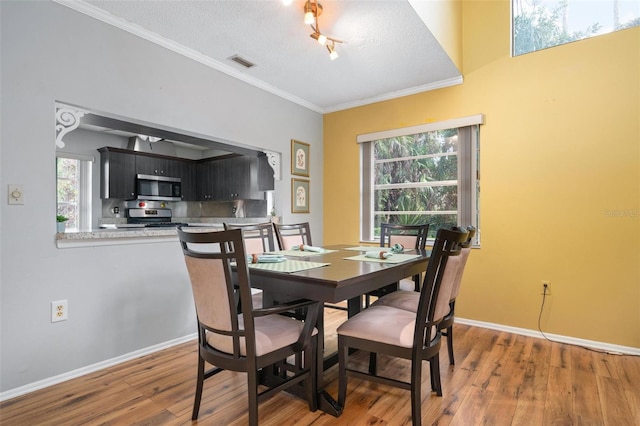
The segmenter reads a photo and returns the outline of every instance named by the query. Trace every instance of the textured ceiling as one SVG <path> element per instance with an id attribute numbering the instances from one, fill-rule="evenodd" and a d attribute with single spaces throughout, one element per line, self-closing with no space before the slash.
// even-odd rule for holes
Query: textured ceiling
<path id="1" fill-rule="evenodd" d="M 340 57 L 332 62 L 325 48 L 309 37 L 311 30 L 303 21 L 303 0 L 295 0 L 287 7 L 279 0 L 125 0 L 87 0 L 76 2 L 56 1 L 177 51 L 219 70 L 319 112 L 329 112 L 453 84 L 461 82 L 460 73 L 407 0 L 329 0 L 321 2 L 324 10 L 320 18 L 320 29 L 324 34 L 346 41 L 336 46 Z M 229 60 L 232 55 L 237 55 L 257 65 L 247 69 Z"/>

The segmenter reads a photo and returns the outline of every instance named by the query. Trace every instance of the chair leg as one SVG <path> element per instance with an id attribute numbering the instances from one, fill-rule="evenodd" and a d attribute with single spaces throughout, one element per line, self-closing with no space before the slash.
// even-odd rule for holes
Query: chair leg
<path id="1" fill-rule="evenodd" d="M 421 426 L 421 387 L 422 365 L 422 360 L 418 358 L 411 361 L 411 399 L 412 421 L 413 426 Z"/>
<path id="2" fill-rule="evenodd" d="M 347 373 L 346 369 L 348 360 L 348 348 L 346 344 L 345 338 L 342 336 L 338 336 L 338 346 L 339 368 L 339 384 L 338 399 L 338 403 L 344 410 L 346 398 L 347 384 Z"/>
<path id="3" fill-rule="evenodd" d="M 247 372 L 248 398 L 248 406 L 249 422 L 248 422 L 250 426 L 258 426 L 258 383 L 257 376 L 258 372 L 254 369 L 252 369 Z"/>
<path id="4" fill-rule="evenodd" d="M 439 359 L 439 354 L 437 354 L 429 360 L 430 366 L 430 374 L 431 378 L 432 390 L 435 391 L 438 396 L 442 396 L 442 390 L 440 374 Z"/>
<path id="5" fill-rule="evenodd" d="M 369 374 L 374 375 L 378 374 L 377 373 L 377 353 L 374 352 L 370 352 L 369 363 Z"/>
<path id="6" fill-rule="evenodd" d="M 304 361 L 305 363 L 304 368 L 309 370 L 309 376 L 306 380 L 306 389 L 309 407 L 309 411 L 313 412 L 317 411 L 317 395 L 314 393 L 317 388 L 316 356 L 317 350 L 318 340 L 317 335 L 312 337 L 310 346 L 304 352 Z"/>
<path id="7" fill-rule="evenodd" d="M 447 328 L 446 336 L 447 334 L 447 345 L 448 349 L 449 361 L 450 365 L 454 365 L 455 364 L 453 348 L 453 326 L 451 326 Z"/>
<path id="8" fill-rule="evenodd" d="M 193 409 L 192 414 L 192 420 L 197 420 L 199 414 L 199 410 L 200 406 L 202 393 L 203 389 L 205 363 L 203 358 L 198 354 L 197 378 L 196 393 L 195 393 Z"/>

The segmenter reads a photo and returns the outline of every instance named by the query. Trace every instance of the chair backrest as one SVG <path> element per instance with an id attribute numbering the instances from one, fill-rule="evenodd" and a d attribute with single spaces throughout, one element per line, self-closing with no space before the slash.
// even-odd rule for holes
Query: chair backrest
<path id="1" fill-rule="evenodd" d="M 213 232 L 186 232 L 179 226 L 177 230 L 191 283 L 199 327 L 199 344 L 207 343 L 217 350 L 236 358 L 246 355 L 255 356 L 255 330 L 253 324 L 251 293 L 242 230 L 233 230 Z M 239 315 L 234 297 L 235 287 L 240 295 L 243 314 Z M 232 262 L 235 262 L 235 280 L 232 270 Z"/>
<path id="2" fill-rule="evenodd" d="M 455 256 L 459 256 L 461 252 L 461 244 L 467 240 L 468 232 L 462 228 L 448 229 L 439 229 L 436 236 L 427 267 L 418 305 L 414 338 L 414 347 L 422 347 L 419 343 L 429 342 L 434 337 L 432 333 L 437 332 L 435 327 L 449 311 L 449 304 L 451 292 L 457 271 L 455 267 L 447 268 L 449 261 Z"/>
<path id="3" fill-rule="evenodd" d="M 258 254 L 267 252 L 271 252 L 275 250 L 274 235 L 272 224 L 270 223 L 252 224 L 235 224 L 223 223 L 225 230 L 238 229 L 242 230 L 246 253 L 251 254 Z"/>
<path id="4" fill-rule="evenodd" d="M 311 246 L 312 245 L 310 226 L 308 222 L 296 224 L 280 224 L 274 223 L 273 225 L 278 245 L 281 250 L 290 250 L 293 246 L 302 244 Z"/>
<path id="5" fill-rule="evenodd" d="M 389 247 L 397 243 L 403 245 L 406 249 L 410 248 L 424 250 L 426 245 L 428 231 L 429 227 L 428 223 L 417 225 L 407 225 L 383 223 L 381 224 L 380 241 L 380 247 Z"/>
<path id="6" fill-rule="evenodd" d="M 471 251 L 471 242 L 476 232 L 476 228 L 472 226 L 468 226 L 467 229 L 468 233 L 468 237 L 466 241 L 461 244 L 461 253 L 458 257 L 450 259 L 450 261 L 455 261 L 456 265 L 456 274 L 453 285 L 450 300 L 453 301 L 456 299 L 459 293 L 461 285 L 461 282 L 469 255 Z"/>

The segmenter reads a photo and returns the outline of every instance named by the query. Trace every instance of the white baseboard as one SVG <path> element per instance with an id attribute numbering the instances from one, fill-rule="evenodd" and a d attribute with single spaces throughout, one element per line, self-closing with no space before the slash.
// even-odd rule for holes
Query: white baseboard
<path id="1" fill-rule="evenodd" d="M 0 393 L 0 402 L 19 396 L 72 379 L 106 368 L 186 342 L 197 338 L 197 333 L 193 334 L 145 348 L 88 366 Z M 553 334 L 545 333 L 548 338 L 556 342 L 581 346 L 595 349 L 611 354 L 620 354 L 640 356 L 640 348 L 623 346 Z M 508 326 L 456 317 L 456 323 L 489 329 L 538 338 L 545 338 L 540 331 Z"/>
<path id="2" fill-rule="evenodd" d="M 631 355 L 640 356 L 640 348 L 630 347 L 583 339 L 576 338 L 568 336 L 558 335 L 544 332 L 544 336 L 539 330 L 533 330 L 508 326 L 456 317 L 455 322 L 461 324 L 507 332 L 515 334 L 539 338 L 547 338 L 555 342 L 581 346 L 605 352 L 610 354 L 623 355 Z"/>
<path id="3" fill-rule="evenodd" d="M 193 334 L 154 345 L 91 365 L 74 370 L 52 377 L 22 386 L 0 393 L 0 401 L 4 401 L 13 398 L 44 388 L 97 371 L 146 355 L 181 344 L 191 340 L 197 339 L 197 332 Z"/>

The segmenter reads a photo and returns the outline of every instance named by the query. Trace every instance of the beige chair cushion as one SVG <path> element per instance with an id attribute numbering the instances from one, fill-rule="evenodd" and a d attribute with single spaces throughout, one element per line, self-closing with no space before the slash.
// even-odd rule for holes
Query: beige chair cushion
<path id="1" fill-rule="evenodd" d="M 414 278 L 404 278 L 398 283 L 398 287 L 400 290 L 413 291 L 415 292 L 415 283 L 413 279 Z"/>
<path id="2" fill-rule="evenodd" d="M 268 316 L 255 318 L 256 350 L 256 354 L 259 356 L 269 353 L 296 342 L 301 334 L 304 323 L 300 321 L 287 317 L 279 315 L 270 315 Z M 233 342 L 231 337 L 218 334 L 217 333 L 207 332 L 207 343 L 216 349 L 231 354 L 233 353 Z M 240 352 L 242 356 L 246 356 L 245 338 L 240 338 Z M 243 316 L 239 314 L 238 319 L 240 329 L 244 329 Z M 314 328 L 313 335 L 317 334 L 317 329 Z"/>
<path id="3" fill-rule="evenodd" d="M 375 305 L 359 313 L 342 324 L 337 330 L 337 334 L 380 342 L 403 347 L 412 347 L 415 324 L 415 313 L 409 311 L 388 306 Z"/>
<path id="4" fill-rule="evenodd" d="M 282 249 L 285 250 L 290 250 L 294 246 L 302 244 L 305 244 L 303 240 L 301 235 L 290 235 L 286 236 L 284 234 L 281 238 L 284 246 Z"/>
<path id="5" fill-rule="evenodd" d="M 407 235 L 399 235 L 395 234 L 389 236 L 389 243 L 391 247 L 395 244 L 399 244 L 403 246 L 405 250 L 415 249 L 416 244 L 417 236 Z"/>
<path id="6" fill-rule="evenodd" d="M 245 250 L 247 255 L 264 253 L 265 251 L 262 239 L 260 238 L 244 238 Z"/>
<path id="7" fill-rule="evenodd" d="M 420 297 L 420 293 L 412 290 L 399 290 L 384 296 L 373 303 L 372 306 L 389 306 L 413 312 L 417 312 Z"/>

